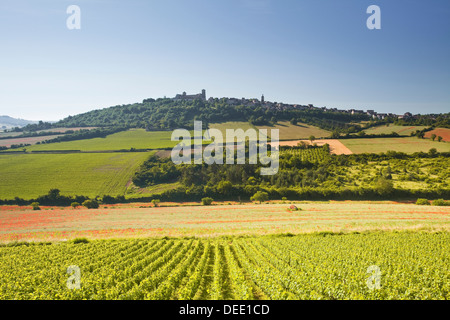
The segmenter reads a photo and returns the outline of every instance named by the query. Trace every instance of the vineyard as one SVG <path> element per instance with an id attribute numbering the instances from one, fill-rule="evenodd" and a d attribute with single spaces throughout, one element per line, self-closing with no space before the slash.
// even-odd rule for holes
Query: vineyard
<path id="1" fill-rule="evenodd" d="M 450 233 L 374 232 L 341 235 L 328 233 L 292 236 L 250 237 L 245 238 L 173 239 L 96 240 L 85 243 L 67 242 L 1 246 L 0 251 L 0 299 L 184 299 L 188 300 L 197 299 L 353 299 L 448 299 L 450 287 Z M 80 289 L 68 289 L 68 266 L 78 266 Z M 380 269 L 378 289 L 369 285 L 372 275 L 366 271 L 373 265 Z"/>
<path id="2" fill-rule="evenodd" d="M 305 149 L 294 149 L 296 148 L 281 150 L 280 155 L 288 160 L 291 159 L 299 160 L 305 162 L 305 161 L 315 163 L 320 163 L 329 157 L 329 151 L 322 147 L 317 148 Z"/>

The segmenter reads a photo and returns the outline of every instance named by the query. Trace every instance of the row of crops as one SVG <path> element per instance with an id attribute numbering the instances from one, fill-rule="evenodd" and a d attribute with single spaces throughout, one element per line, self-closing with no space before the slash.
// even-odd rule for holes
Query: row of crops
<path id="1" fill-rule="evenodd" d="M 450 287 L 450 233 L 378 232 L 376 233 L 337 235 L 330 234 L 214 239 L 147 239 L 99 240 L 77 244 L 70 242 L 0 247 L 0 299 L 219 299 L 448 299 Z M 78 278 L 73 275 L 74 267 L 79 269 Z M 367 272 L 375 267 L 378 273 Z M 79 287 L 72 286 L 78 282 Z"/>
<path id="2" fill-rule="evenodd" d="M 291 161 L 295 160 L 298 161 L 316 163 L 320 163 L 324 161 L 329 158 L 329 152 L 325 148 L 321 147 L 319 148 L 301 149 L 293 148 L 287 149 L 283 149 L 279 154 L 288 161 L 291 160 Z M 295 163 L 291 163 L 291 166 L 295 166 Z"/>

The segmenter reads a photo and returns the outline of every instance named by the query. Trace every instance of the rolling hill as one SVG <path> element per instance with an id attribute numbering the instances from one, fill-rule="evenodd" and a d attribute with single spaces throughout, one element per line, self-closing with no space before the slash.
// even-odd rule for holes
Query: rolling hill
<path id="1" fill-rule="evenodd" d="M 23 127 L 29 124 L 33 124 L 38 122 L 20 119 L 13 118 L 9 116 L 5 115 L 1 115 L 3 116 L 0 116 L 0 130 L 10 129 L 12 128 L 19 127 Z"/>

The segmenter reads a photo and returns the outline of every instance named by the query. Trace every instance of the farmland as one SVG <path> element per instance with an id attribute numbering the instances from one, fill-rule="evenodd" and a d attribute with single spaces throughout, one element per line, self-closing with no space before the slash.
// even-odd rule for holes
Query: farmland
<path id="1" fill-rule="evenodd" d="M 132 148 L 139 149 L 147 149 L 170 148 L 174 147 L 179 142 L 171 141 L 171 136 L 172 132 L 167 131 L 155 132 L 148 132 L 143 129 L 135 129 L 116 133 L 103 138 L 96 138 L 84 140 L 72 141 L 56 143 L 44 144 L 27 147 L 27 151 L 63 150 L 99 151 L 118 150 L 128 150 Z"/>
<path id="2" fill-rule="evenodd" d="M 272 126 L 258 126 L 257 129 L 267 129 L 270 138 L 270 129 L 279 129 L 279 139 L 282 140 L 308 139 L 312 134 L 316 138 L 325 138 L 330 136 L 331 134 L 329 131 L 321 129 L 317 127 L 310 125 L 302 123 L 298 123 L 294 125 L 289 122 L 285 121 L 279 121 L 276 125 Z"/>
<path id="3" fill-rule="evenodd" d="M 314 140 L 311 144 L 311 141 L 307 140 L 298 140 L 284 141 L 280 141 L 279 145 L 282 146 L 289 146 L 294 147 L 298 145 L 301 141 L 308 145 L 316 144 L 318 146 L 322 146 L 326 144 L 330 145 L 330 153 L 338 155 L 343 154 L 352 154 L 352 151 L 342 144 L 342 142 L 336 139 L 324 139 L 320 140 Z"/>
<path id="4" fill-rule="evenodd" d="M 113 153 L 79 154 L 0 154 L 0 199 L 8 198 L 12 199 L 17 196 L 27 199 L 46 194 L 51 188 L 57 188 L 67 195 L 81 195 L 94 196 L 106 194 L 111 195 L 124 194 L 128 183 L 135 171 L 151 153 Z"/>
<path id="5" fill-rule="evenodd" d="M 419 139 L 416 137 L 405 137 L 403 138 L 377 138 L 355 139 L 340 139 L 339 141 L 341 142 L 354 153 L 378 153 L 392 151 L 408 153 L 421 152 L 428 152 L 431 148 L 435 148 L 439 152 L 450 152 L 450 143 L 433 141 L 426 139 Z"/>
<path id="6" fill-rule="evenodd" d="M 380 126 L 372 127 L 366 130 L 363 130 L 368 134 L 392 134 L 390 133 L 394 132 L 398 133 L 401 136 L 410 136 L 411 133 L 416 131 L 417 130 L 422 130 L 427 128 L 429 127 L 423 126 L 405 126 L 387 125 L 384 125 Z"/>
<path id="7" fill-rule="evenodd" d="M 52 135 L 50 136 L 40 136 L 34 137 L 16 138 L 0 139 L 0 147 L 11 147 L 11 145 L 30 144 L 32 145 L 37 143 L 40 142 L 51 139 L 61 136 L 62 135 Z"/>
<path id="8" fill-rule="evenodd" d="M 450 219 L 448 207 L 424 206 L 386 202 L 332 202 L 294 202 L 302 211 L 288 211 L 290 203 L 254 204 L 250 203 L 241 205 L 235 203 L 210 206 L 202 206 L 195 203 L 176 204 L 172 203 L 161 203 L 161 207 L 154 208 L 150 203 L 114 205 L 103 205 L 98 210 L 44 207 L 39 211 L 33 211 L 30 207 L 0 206 L 0 241 L 23 240 L 60 240 L 86 236 L 99 239 L 125 237 L 162 237 L 166 236 L 183 237 L 208 237 L 242 235 L 265 235 L 281 233 L 311 233 L 320 231 L 345 232 L 376 230 L 450 230 Z"/>
<path id="9" fill-rule="evenodd" d="M 449 232 L 433 233 L 413 233 L 407 232 L 393 233 L 377 232 L 371 233 L 338 235 L 316 234 L 287 237 L 273 236 L 269 237 L 195 239 L 141 239 L 106 241 L 99 240 L 88 243 L 77 243 L 69 242 L 56 244 L 0 247 L 0 300 L 25 299 L 29 300 L 52 299 L 130 299 L 222 300 L 235 299 L 242 300 L 257 299 L 261 300 L 310 299 L 448 299 L 450 285 L 448 267 L 450 263 Z M 68 290 L 68 266 L 79 267 L 79 290 Z M 374 275 L 367 270 L 374 265 L 379 271 L 379 289 L 372 289 L 375 282 L 370 277 Z"/>
<path id="10" fill-rule="evenodd" d="M 435 129 L 425 133 L 425 138 L 432 138 L 430 137 L 434 134 L 437 136 L 441 136 L 445 142 L 450 142 L 450 129 L 446 128 L 438 128 L 436 129 Z"/>
<path id="11" fill-rule="evenodd" d="M 233 140 L 231 139 L 227 139 L 226 131 L 227 129 L 234 130 L 242 129 L 245 133 L 248 129 L 254 129 L 257 131 L 256 127 L 248 123 L 248 122 L 231 121 L 229 122 L 219 123 L 215 123 L 209 124 L 209 128 L 212 129 L 217 129 L 221 131 L 223 136 L 224 142 L 229 142 L 227 141 L 233 142 Z"/>

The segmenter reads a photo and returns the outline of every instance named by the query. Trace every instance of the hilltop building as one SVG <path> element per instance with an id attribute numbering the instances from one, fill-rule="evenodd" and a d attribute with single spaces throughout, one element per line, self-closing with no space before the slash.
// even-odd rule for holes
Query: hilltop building
<path id="1" fill-rule="evenodd" d="M 187 95 L 185 91 L 181 94 L 177 94 L 173 99 L 178 101 L 182 100 L 186 100 L 191 101 L 197 99 L 206 100 L 206 90 L 204 89 L 203 88 L 202 93 L 191 95 Z"/>

